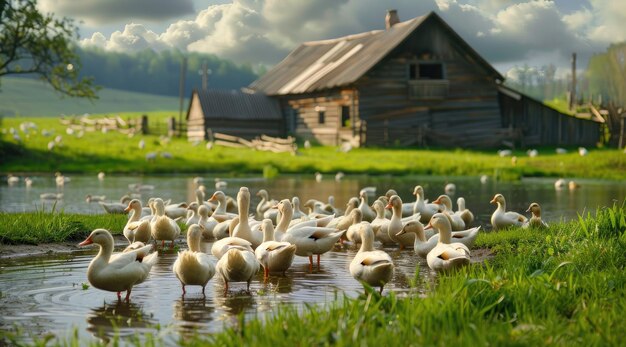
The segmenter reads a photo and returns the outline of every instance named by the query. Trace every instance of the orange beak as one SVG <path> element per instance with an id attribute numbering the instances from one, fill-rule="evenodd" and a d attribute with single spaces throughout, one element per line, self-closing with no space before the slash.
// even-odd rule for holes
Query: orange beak
<path id="1" fill-rule="evenodd" d="M 429 222 L 424 228 L 424 230 L 428 230 L 433 228 L 432 224 Z"/>
<path id="2" fill-rule="evenodd" d="M 385 207 L 385 209 L 391 209 L 393 207 L 390 201 Z"/>
<path id="3" fill-rule="evenodd" d="M 217 199 L 215 195 L 212 195 L 210 199 L 209 198 L 208 202 L 216 201 Z"/>
<path id="4" fill-rule="evenodd" d="M 93 243 L 93 240 L 92 242 L 91 237 L 88 237 L 87 239 L 77 245 L 79 246 L 83 246 L 88 245 Z"/>
<path id="5" fill-rule="evenodd" d="M 124 209 L 124 212 L 129 213 L 127 212 L 131 211 L 131 206 L 129 205 L 128 207 Z"/>
<path id="6" fill-rule="evenodd" d="M 431 203 L 435 204 L 441 204 L 440 200 L 438 197 L 436 200 Z"/>
<path id="7" fill-rule="evenodd" d="M 496 202 L 495 198 L 491 200 L 490 203 L 495 204 L 493 203 L 497 203 Z"/>

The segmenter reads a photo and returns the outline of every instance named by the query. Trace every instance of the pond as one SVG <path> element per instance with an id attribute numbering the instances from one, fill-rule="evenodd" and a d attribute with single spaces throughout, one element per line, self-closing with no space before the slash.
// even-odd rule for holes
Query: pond
<path id="1" fill-rule="evenodd" d="M 206 289 L 206 297 L 201 296 L 200 287 L 189 287 L 187 295 L 183 298 L 180 286 L 171 269 L 176 253 L 169 250 L 161 254 L 147 281 L 134 288 L 130 303 L 118 302 L 116 294 L 82 286 L 87 283 L 86 268 L 97 251 L 94 247 L 68 255 L 0 260 L 0 329 L 9 330 L 19 327 L 30 334 L 53 333 L 67 337 L 75 327 L 81 337 L 94 336 L 105 341 L 117 332 L 122 336 L 132 336 L 146 332 L 158 333 L 173 345 L 180 338 L 196 332 L 205 333 L 219 331 L 226 325 L 237 324 L 237 314 L 242 313 L 247 317 L 261 316 L 281 303 L 298 305 L 329 303 L 345 295 L 355 297 L 364 290 L 351 276 L 347 266 L 358 249 L 345 244 L 322 256 L 321 268 L 308 272 L 308 259 L 298 256 L 285 276 L 273 276 L 264 284 L 261 273 L 253 280 L 250 292 L 245 292 L 245 283 L 234 283 L 225 295 L 222 280 L 213 278 Z M 554 190 L 554 179 L 525 179 L 520 182 L 496 182 L 491 180 L 483 185 L 477 177 L 374 177 L 349 175 L 339 182 L 332 177 L 324 178 L 320 183 L 310 176 L 284 176 L 271 180 L 254 177 L 224 179 L 229 183 L 224 192 L 234 197 L 240 186 L 248 186 L 253 194 L 259 189 L 266 188 L 275 199 L 297 195 L 304 201 L 310 198 L 325 200 L 330 195 L 334 195 L 339 207 L 343 207 L 350 196 L 356 196 L 361 188 L 368 186 L 376 187 L 380 196 L 389 188 L 396 189 L 404 201 L 413 201 L 411 194 L 414 185 L 421 184 L 431 202 L 443 191 L 446 183 L 454 182 L 457 186 L 455 197 L 463 196 L 477 218 L 476 224 L 490 230 L 489 219 L 495 207 L 489 203 L 495 193 L 504 193 L 510 209 L 523 212 L 533 200 L 542 204 L 544 218 L 549 222 L 575 219 L 579 213 L 595 212 L 596 208 L 623 201 L 626 196 L 626 183 L 588 180 L 577 180 L 581 187 L 574 190 Z M 155 186 L 154 190 L 140 196 L 144 202 L 151 196 L 170 198 L 174 201 L 191 201 L 194 196 L 194 184 L 191 176 L 148 176 L 142 177 L 108 176 L 102 181 L 93 176 L 76 176 L 61 190 L 63 197 L 54 208 L 70 212 L 93 214 L 105 212 L 97 204 L 85 202 L 85 194 L 105 195 L 114 200 L 129 192 L 129 184 L 141 183 Z M 3 211 L 18 212 L 52 208 L 51 203 L 39 201 L 39 194 L 57 192 L 54 177 L 34 177 L 33 187 L 0 185 L 0 205 Z M 394 259 L 396 270 L 392 282 L 385 287 L 385 292 L 393 291 L 400 295 L 426 294 L 424 289 L 410 286 L 416 275 L 428 279 L 434 278 L 424 261 L 409 250 L 399 251 L 396 247 L 384 248 Z M 208 187 L 212 185 L 214 177 L 204 177 Z M 253 195 L 252 206 L 256 205 L 258 198 Z"/>

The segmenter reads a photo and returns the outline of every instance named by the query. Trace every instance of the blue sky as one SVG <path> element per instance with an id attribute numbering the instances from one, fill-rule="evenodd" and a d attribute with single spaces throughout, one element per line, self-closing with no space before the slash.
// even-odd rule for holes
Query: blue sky
<path id="1" fill-rule="evenodd" d="M 497 0 L 404 0 L 389 1 L 369 0 L 180 0 L 80 0 L 40 0 L 40 9 L 76 19 L 80 27 L 81 45 L 98 47 L 108 50 L 130 52 L 148 48 L 159 50 L 172 48 L 209 53 L 240 63 L 274 65 L 301 42 L 324 39 L 384 28 L 384 17 L 387 9 L 396 8 L 402 21 L 433 11 L 437 12 L 468 42 L 503 74 L 516 65 L 542 66 L 548 64 L 555 64 L 563 75 L 568 70 L 571 53 L 578 52 L 580 68 L 584 68 L 591 54 L 602 52 L 612 43 L 626 41 L 626 0 L 537 0 L 533 1 Z"/>

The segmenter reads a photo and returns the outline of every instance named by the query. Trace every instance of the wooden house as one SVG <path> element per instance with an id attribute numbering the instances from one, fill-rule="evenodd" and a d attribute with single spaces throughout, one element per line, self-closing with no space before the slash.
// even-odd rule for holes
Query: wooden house
<path id="1" fill-rule="evenodd" d="M 434 12 L 403 22 L 399 21 L 397 13 L 393 10 L 386 15 L 386 30 L 378 30 L 333 39 L 302 43 L 281 62 L 248 87 L 252 90 L 265 94 L 279 101 L 286 132 L 327 145 L 336 145 L 344 141 L 351 141 L 359 145 L 425 145 L 449 147 L 498 147 L 504 144 L 551 145 L 594 145 L 599 139 L 599 123 L 565 115 L 503 86 L 504 77 L 499 73 Z M 560 130 L 551 129 L 557 125 Z"/>
<path id="2" fill-rule="evenodd" d="M 282 136 L 284 132 L 284 122 L 277 99 L 268 97 L 261 93 L 255 93 L 251 91 L 224 90 L 210 89 L 208 90 L 194 90 L 191 99 L 187 113 L 187 138 L 192 141 L 209 139 L 211 132 L 218 132 L 250 139 L 262 134 L 273 136 Z"/>

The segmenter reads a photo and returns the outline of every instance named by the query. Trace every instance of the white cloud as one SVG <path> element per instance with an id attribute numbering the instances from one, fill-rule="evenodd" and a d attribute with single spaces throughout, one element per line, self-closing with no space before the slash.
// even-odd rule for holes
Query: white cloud
<path id="1" fill-rule="evenodd" d="M 175 21 L 162 32 L 154 32 L 139 24 L 131 24 L 107 38 L 98 33 L 82 41 L 82 45 L 92 45 L 118 51 L 135 51 L 146 48 L 158 50 L 169 48 L 210 53 L 241 63 L 264 64 L 271 65 L 276 63 L 301 42 L 330 38 L 377 29 L 384 29 L 384 15 L 390 4 L 374 0 L 235 0 L 230 3 L 209 6 L 197 14 L 195 18 Z M 492 64 L 499 64 L 532 60 L 538 56 L 555 57 L 558 61 L 545 62 L 567 66 L 571 52 L 578 52 L 582 60 L 596 52 L 604 50 L 608 43 L 626 39 L 626 1 L 590 0 L 590 8 L 581 8 L 564 15 L 555 2 L 546 0 L 529 1 L 499 0 L 396 0 L 392 6 L 397 9 L 402 21 L 436 10 L 452 28 Z"/>

